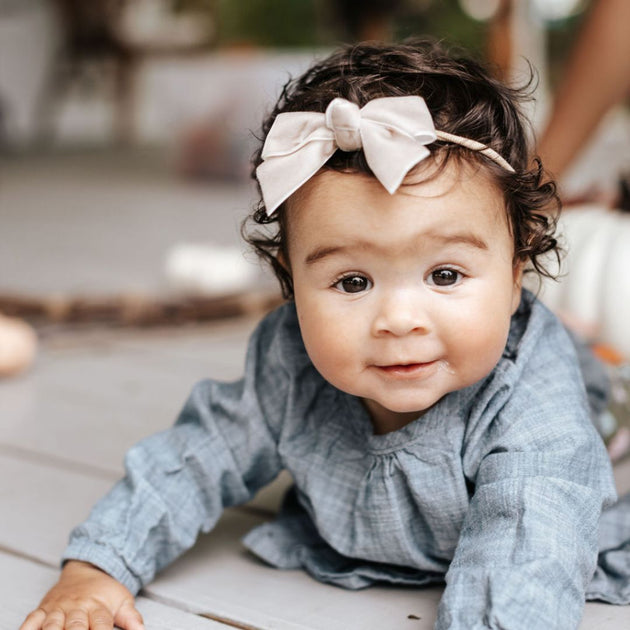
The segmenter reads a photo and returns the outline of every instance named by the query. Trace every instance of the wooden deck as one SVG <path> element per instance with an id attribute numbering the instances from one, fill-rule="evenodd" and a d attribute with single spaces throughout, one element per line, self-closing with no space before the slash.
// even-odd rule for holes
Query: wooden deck
<path id="1" fill-rule="evenodd" d="M 36 368 L 22 379 L 0 382 L 0 629 L 14 629 L 56 578 L 58 561 L 71 527 L 85 517 L 89 509 L 121 473 L 123 453 L 135 440 L 171 424 L 193 382 L 205 376 L 229 379 L 240 375 L 247 336 L 256 322 L 246 320 L 184 330 L 168 329 L 147 331 L 107 330 L 52 334 L 44 338 Z M 254 525 L 271 517 L 287 479 L 264 491 L 251 506 L 227 511 L 215 531 L 199 540 L 197 545 L 147 587 L 137 602 L 149 629 L 179 629 L 250 628 L 270 630 L 380 630 L 387 628 L 431 629 L 441 589 L 374 588 L 356 593 L 317 583 L 301 571 L 278 571 L 264 566 L 245 551 L 238 540 Z M 630 608 L 588 603 L 581 630 L 622 630 L 628 627 Z M 630 463 L 617 470 L 621 487 L 630 487 Z"/>

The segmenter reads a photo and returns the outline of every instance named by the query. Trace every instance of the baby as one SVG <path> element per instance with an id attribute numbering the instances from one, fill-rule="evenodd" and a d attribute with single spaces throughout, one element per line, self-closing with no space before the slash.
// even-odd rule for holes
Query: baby
<path id="1" fill-rule="evenodd" d="M 597 536 L 601 510 L 616 501 L 609 460 L 589 417 L 589 404 L 574 347 L 560 322 L 521 286 L 525 271 L 547 274 L 541 255 L 557 252 L 550 215 L 557 203 L 555 190 L 538 164 L 531 168 L 525 128 L 517 104 L 521 94 L 494 81 L 476 62 L 452 57 L 436 44 L 414 41 L 393 45 L 364 44 L 339 50 L 287 85 L 263 128 L 264 143 L 254 160 L 262 199 L 251 218 L 263 227 L 249 233 L 248 240 L 275 271 L 288 302 L 262 320 L 249 344 L 244 377 L 234 384 L 206 380 L 195 387 L 175 426 L 134 446 L 126 456 L 126 475 L 72 534 L 60 580 L 23 624 L 22 630 L 143 628 L 132 595 L 215 525 L 225 507 L 244 503 L 286 468 L 296 481 L 277 519 L 250 532 L 243 542 L 253 553 L 276 568 L 302 568 L 319 580 L 356 590 L 380 582 L 415 586 L 446 582 L 436 628 L 577 628 L 586 596 L 620 603 L 629 595 L 597 559 L 607 555 Z"/>

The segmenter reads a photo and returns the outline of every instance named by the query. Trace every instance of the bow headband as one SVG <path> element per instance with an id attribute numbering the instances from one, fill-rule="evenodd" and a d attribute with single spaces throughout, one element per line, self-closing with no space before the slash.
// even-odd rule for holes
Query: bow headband
<path id="1" fill-rule="evenodd" d="M 262 162 L 255 172 L 261 188 L 267 214 L 272 215 L 285 200 L 316 173 L 338 149 L 349 152 L 362 149 L 370 169 L 390 194 L 394 194 L 411 168 L 431 154 L 427 146 L 438 139 L 461 145 L 485 155 L 508 171 L 515 172 L 509 163 L 491 148 L 477 141 L 436 130 L 424 99 L 418 96 L 376 98 L 361 108 L 344 98 L 335 98 L 329 104 L 325 113 L 311 112 L 286 112 L 278 115 L 270 129 L 262 150 Z"/>

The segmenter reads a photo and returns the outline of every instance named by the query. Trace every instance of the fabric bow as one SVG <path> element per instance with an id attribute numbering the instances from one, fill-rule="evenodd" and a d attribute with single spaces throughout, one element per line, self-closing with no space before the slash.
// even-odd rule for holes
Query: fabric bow
<path id="1" fill-rule="evenodd" d="M 315 112 L 288 112 L 279 114 L 270 129 L 262 151 L 262 162 L 255 171 L 262 191 L 267 214 L 272 215 L 279 205 L 316 173 L 338 149 L 345 151 L 363 150 L 367 162 L 376 177 L 391 195 L 396 191 L 410 169 L 431 153 L 425 145 L 435 142 L 437 136 L 432 119 L 424 100 L 418 96 L 376 98 L 361 108 L 344 98 L 336 98 L 331 101 L 324 114 Z"/>

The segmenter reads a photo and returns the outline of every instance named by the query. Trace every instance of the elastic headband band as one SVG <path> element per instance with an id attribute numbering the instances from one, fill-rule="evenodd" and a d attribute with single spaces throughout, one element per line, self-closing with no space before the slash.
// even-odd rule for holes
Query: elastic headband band
<path id="1" fill-rule="evenodd" d="M 494 150 L 481 142 L 436 130 L 424 99 L 418 96 L 376 98 L 361 108 L 346 99 L 336 98 L 329 103 L 325 113 L 309 112 L 286 112 L 278 115 L 269 131 L 262 150 L 262 162 L 255 172 L 260 185 L 267 213 L 270 217 L 283 202 L 318 171 L 338 149 L 349 152 L 363 149 L 367 163 L 376 177 L 390 194 L 394 194 L 411 168 L 431 154 L 427 146 L 439 139 L 460 145 L 484 155 L 509 172 L 514 172 L 512 166 Z"/>

